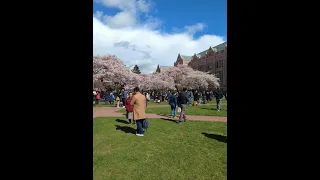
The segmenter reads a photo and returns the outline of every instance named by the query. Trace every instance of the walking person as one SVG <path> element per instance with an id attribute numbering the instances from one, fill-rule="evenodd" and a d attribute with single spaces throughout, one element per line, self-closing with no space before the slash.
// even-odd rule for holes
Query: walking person
<path id="1" fill-rule="evenodd" d="M 133 119 L 133 105 L 131 105 L 132 97 L 132 92 L 129 92 L 129 97 L 125 100 L 126 102 L 125 101 L 126 105 L 125 107 L 126 109 L 126 116 L 130 124 L 133 124 L 131 123 L 135 124 L 135 121 Z"/>
<path id="2" fill-rule="evenodd" d="M 185 88 L 183 88 L 183 91 L 179 93 L 178 97 L 177 98 L 177 102 L 178 106 L 182 109 L 181 110 L 179 118 L 179 124 L 183 123 L 182 122 L 181 120 L 183 117 L 185 123 L 187 121 L 185 113 L 187 104 L 189 101 L 187 94 L 186 90 L 187 92 L 187 89 Z"/>
<path id="3" fill-rule="evenodd" d="M 139 87 L 135 87 L 134 90 L 135 95 L 133 97 L 130 103 L 132 106 L 133 104 L 133 120 L 136 121 L 137 127 L 136 135 L 139 136 L 144 136 L 143 123 L 143 122 L 146 118 L 146 112 L 145 114 L 146 106 L 146 97 L 142 94 L 140 92 Z"/>
<path id="4" fill-rule="evenodd" d="M 169 117 L 170 116 L 171 118 L 175 118 L 176 114 L 177 99 L 176 94 L 177 93 L 173 94 L 172 95 L 169 91 L 168 96 L 168 102 L 170 106 L 171 109 Z"/>
<path id="5" fill-rule="evenodd" d="M 220 112 L 221 108 L 221 100 L 223 97 L 223 93 L 221 92 L 220 91 L 218 88 L 215 94 L 217 107 L 217 111 Z"/>
<path id="6" fill-rule="evenodd" d="M 127 91 L 123 88 L 121 94 L 121 99 L 122 97 L 121 101 L 122 99 L 123 108 L 125 108 L 126 104 L 127 95 Z"/>
<path id="7" fill-rule="evenodd" d="M 109 101 L 110 99 L 110 104 L 114 104 L 115 97 L 114 96 L 112 92 L 110 92 L 110 97 Z"/>

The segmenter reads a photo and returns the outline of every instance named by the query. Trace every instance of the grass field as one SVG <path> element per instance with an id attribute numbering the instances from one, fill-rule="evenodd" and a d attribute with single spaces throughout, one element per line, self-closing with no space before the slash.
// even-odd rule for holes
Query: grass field
<path id="1" fill-rule="evenodd" d="M 214 122 L 192 121 L 180 125 L 169 121 L 158 119 L 149 119 L 149 128 L 144 137 L 135 136 L 135 126 L 127 124 L 123 118 L 94 118 L 93 165 L 94 180 L 142 180 L 163 179 L 184 180 L 188 179 L 197 180 L 212 180 L 226 180 L 227 156 L 226 150 L 227 146 L 227 124 L 222 122 Z"/>
<path id="2" fill-rule="evenodd" d="M 186 115 L 190 115 L 209 116 L 227 116 L 226 106 L 227 105 L 223 104 L 221 106 L 221 111 L 219 112 L 217 112 L 216 105 L 212 105 L 194 106 L 187 106 L 186 111 Z M 168 104 L 168 107 L 147 107 L 146 109 L 146 113 L 153 114 L 157 114 L 166 115 L 170 114 L 170 107 Z M 122 109 L 117 112 L 125 113 L 127 111 L 124 109 Z M 177 114 L 179 114 L 178 112 Z"/>

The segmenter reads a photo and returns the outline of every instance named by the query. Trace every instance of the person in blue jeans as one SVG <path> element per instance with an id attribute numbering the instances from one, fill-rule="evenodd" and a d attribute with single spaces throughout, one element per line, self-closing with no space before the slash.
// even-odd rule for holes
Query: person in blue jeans
<path id="1" fill-rule="evenodd" d="M 168 102 L 170 106 L 171 110 L 169 117 L 170 115 L 170 117 L 175 118 L 176 114 L 177 99 L 176 94 L 177 93 L 173 94 L 172 95 L 169 91 L 168 96 Z"/>

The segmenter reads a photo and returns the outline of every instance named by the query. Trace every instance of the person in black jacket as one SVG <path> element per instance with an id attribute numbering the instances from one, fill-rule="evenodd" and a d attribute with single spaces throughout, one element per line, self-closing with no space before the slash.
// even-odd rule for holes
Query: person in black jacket
<path id="1" fill-rule="evenodd" d="M 194 95 L 194 105 L 197 106 L 199 102 L 199 95 L 197 90 L 195 90 Z"/>
<path id="2" fill-rule="evenodd" d="M 178 106 L 182 109 L 181 110 L 179 118 L 179 124 L 181 124 L 182 123 L 181 118 L 185 119 L 184 120 L 185 123 L 187 121 L 185 113 L 187 104 L 189 101 L 189 99 L 186 92 L 188 90 L 185 88 L 183 88 L 183 91 L 179 93 L 178 97 L 177 98 L 177 102 Z"/>

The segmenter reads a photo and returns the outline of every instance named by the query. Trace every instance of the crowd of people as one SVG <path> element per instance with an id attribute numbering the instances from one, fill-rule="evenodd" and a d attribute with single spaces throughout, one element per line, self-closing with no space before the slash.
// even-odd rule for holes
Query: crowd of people
<path id="1" fill-rule="evenodd" d="M 176 92 L 168 91 L 142 91 L 137 87 L 132 91 L 134 92 L 129 92 L 123 88 L 119 91 L 115 90 L 103 91 L 93 91 L 93 105 L 99 104 L 102 98 L 106 104 L 113 104 L 116 102 L 115 106 L 118 108 L 122 107 L 126 109 L 126 117 L 130 124 L 136 124 L 137 126 L 136 136 L 144 136 L 143 123 L 146 118 L 145 108 L 146 109 L 148 101 L 152 100 L 157 103 L 166 102 L 170 105 L 170 118 L 175 118 L 177 114 L 177 111 L 180 112 L 178 124 L 182 124 L 182 120 L 187 123 L 187 118 L 185 113 L 187 106 L 196 106 L 200 104 L 205 104 L 211 102 L 214 98 L 216 99 L 217 111 L 221 111 L 221 100 L 224 96 L 227 100 L 227 92 L 221 92 L 218 88 L 215 92 L 207 90 L 203 91 L 193 90 L 188 90 L 184 87 L 182 91 L 174 91 Z"/>

